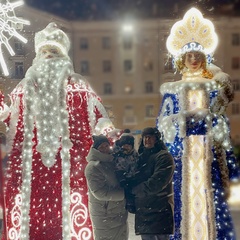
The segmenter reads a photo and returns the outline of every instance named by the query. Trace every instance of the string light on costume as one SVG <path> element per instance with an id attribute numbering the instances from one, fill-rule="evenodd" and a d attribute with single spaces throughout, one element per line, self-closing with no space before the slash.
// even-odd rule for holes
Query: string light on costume
<path id="1" fill-rule="evenodd" d="M 189 197 L 190 201 L 188 206 L 183 207 L 183 210 L 188 210 L 190 214 L 188 224 L 188 228 L 189 232 L 186 234 L 188 240 L 194 236 L 194 239 L 209 239 L 209 234 L 207 226 L 208 226 L 206 217 L 204 217 L 208 215 L 208 209 L 206 195 L 205 191 L 207 187 L 206 186 L 206 181 L 207 177 L 204 175 L 206 174 L 205 167 L 206 163 L 204 160 L 204 137 L 201 135 L 191 135 L 189 138 L 189 144 L 188 142 L 190 148 L 188 160 L 189 162 L 189 179 L 191 183 L 190 186 Z"/>
<path id="2" fill-rule="evenodd" d="M 24 43 L 26 43 L 27 39 L 20 35 L 13 26 L 18 26 L 16 25 L 23 24 L 28 25 L 31 23 L 30 22 L 21 18 L 16 17 L 14 10 L 15 8 L 20 6 L 24 4 L 24 2 L 23 1 L 19 1 L 12 3 L 6 1 L 6 4 L 1 4 L 0 2 L 0 63 L 3 70 L 4 75 L 8 76 L 9 74 L 7 66 L 3 56 L 2 47 L 3 44 L 7 49 L 11 56 L 15 55 L 15 53 L 9 43 L 10 38 L 14 36 Z"/>

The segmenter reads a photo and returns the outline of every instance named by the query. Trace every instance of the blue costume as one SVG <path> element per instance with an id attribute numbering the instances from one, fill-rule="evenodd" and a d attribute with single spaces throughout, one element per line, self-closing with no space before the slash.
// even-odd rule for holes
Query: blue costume
<path id="1" fill-rule="evenodd" d="M 236 239 L 233 228 L 233 224 L 226 199 L 229 193 L 229 180 L 235 180 L 240 178 L 240 173 L 232 150 L 230 138 L 228 121 L 225 115 L 225 110 L 228 104 L 232 99 L 233 91 L 229 77 L 214 65 L 211 70 L 214 76 L 210 79 L 203 78 L 200 72 L 183 74 L 182 80 L 163 84 L 160 90 L 163 97 L 162 103 L 157 121 L 157 126 L 162 134 L 164 141 L 174 158 L 176 166 L 174 177 L 175 227 L 175 233 L 171 239 L 185 239 L 183 240 L 202 239 L 203 234 L 208 239 L 224 240 L 231 240 Z"/>
<path id="2" fill-rule="evenodd" d="M 163 84 L 160 91 L 163 96 L 162 104 L 157 121 L 157 126 L 161 133 L 164 141 L 174 158 L 176 167 L 174 175 L 174 194 L 175 208 L 174 212 L 175 224 L 175 234 L 170 238 L 180 240 L 236 240 L 233 225 L 227 202 L 230 186 L 230 180 L 238 179 L 240 175 L 232 149 L 231 145 L 228 120 L 225 115 L 227 106 L 233 99 L 233 90 L 229 76 L 221 71 L 221 69 L 211 64 L 212 56 L 218 44 L 218 38 L 212 22 L 204 18 L 200 11 L 195 8 L 191 8 L 185 14 L 182 20 L 175 23 L 172 27 L 166 43 L 167 48 L 174 61 L 174 65 L 182 75 L 182 80 Z"/>

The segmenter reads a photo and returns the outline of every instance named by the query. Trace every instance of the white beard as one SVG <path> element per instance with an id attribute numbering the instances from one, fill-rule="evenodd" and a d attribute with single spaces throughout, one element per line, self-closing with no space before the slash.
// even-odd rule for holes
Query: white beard
<path id="1" fill-rule="evenodd" d="M 68 78 L 73 71 L 71 61 L 67 58 L 54 58 L 52 59 L 40 59 L 34 63 L 27 73 L 26 76 L 24 90 L 25 103 L 24 114 L 24 119 L 25 135 L 32 131 L 35 123 L 37 130 L 37 138 L 38 142 L 37 149 L 41 154 L 42 159 L 45 166 L 50 167 L 54 165 L 56 155 L 60 147 L 69 149 L 71 145 L 69 138 L 68 119 L 68 114 L 66 100 L 66 91 L 68 80 Z"/>

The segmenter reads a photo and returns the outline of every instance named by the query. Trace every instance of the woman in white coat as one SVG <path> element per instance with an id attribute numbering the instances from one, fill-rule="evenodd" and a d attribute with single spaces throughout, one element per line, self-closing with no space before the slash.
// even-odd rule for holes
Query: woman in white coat
<path id="1" fill-rule="evenodd" d="M 89 194 L 89 207 L 90 215 L 93 227 L 94 239 L 97 240 L 128 240 L 128 235 L 127 212 L 125 208 L 125 203 L 124 190 L 120 187 L 115 174 L 115 168 L 112 155 L 111 154 L 110 145 L 108 139 L 103 135 L 93 137 L 94 142 L 87 157 L 88 163 L 85 170 L 85 176 L 86 176 Z"/>

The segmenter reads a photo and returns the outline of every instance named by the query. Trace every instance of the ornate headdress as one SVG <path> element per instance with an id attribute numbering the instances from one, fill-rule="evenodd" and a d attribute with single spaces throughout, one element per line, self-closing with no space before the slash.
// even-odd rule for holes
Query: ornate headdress
<path id="1" fill-rule="evenodd" d="M 61 50 L 63 54 L 67 55 L 68 52 L 70 48 L 70 42 L 68 37 L 62 30 L 58 28 L 56 23 L 52 22 L 53 23 L 49 23 L 46 28 L 41 31 L 36 33 L 35 36 L 35 50 L 37 54 L 39 50 L 42 46 L 49 45 L 55 46 L 57 47 Z"/>
<path id="2" fill-rule="evenodd" d="M 200 51 L 207 55 L 212 55 L 217 46 L 218 42 L 218 38 L 215 32 L 214 26 L 212 22 L 208 19 L 204 19 L 201 12 L 195 8 L 191 8 L 191 9 L 187 11 L 182 20 L 175 23 L 172 28 L 169 36 L 166 43 L 167 48 L 170 53 L 175 59 L 187 52 L 192 51 Z"/>

